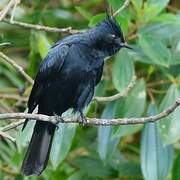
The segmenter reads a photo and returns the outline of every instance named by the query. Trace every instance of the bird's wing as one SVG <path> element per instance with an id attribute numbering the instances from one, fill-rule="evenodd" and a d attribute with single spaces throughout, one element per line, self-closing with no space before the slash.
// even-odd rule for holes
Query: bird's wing
<path id="1" fill-rule="evenodd" d="M 28 103 L 29 112 L 31 113 L 37 105 L 38 104 L 38 100 L 40 97 L 44 88 L 44 86 L 48 84 L 54 77 L 57 73 L 60 73 L 61 69 L 62 66 L 67 55 L 69 50 L 69 46 L 67 45 L 58 45 L 52 48 L 51 48 L 48 54 L 40 66 L 40 68 L 37 74 L 34 85 L 31 92 Z"/>
<path id="2" fill-rule="evenodd" d="M 39 98 L 43 95 L 43 91 L 45 91 L 45 87 L 54 77 L 57 73 L 60 73 L 62 66 L 67 55 L 69 51 L 69 45 L 63 45 L 59 44 L 51 48 L 49 52 L 44 60 L 40 66 L 40 68 L 35 79 L 35 81 L 29 98 L 28 103 L 28 112 L 31 114 L 38 104 Z M 26 125 L 28 121 L 28 119 L 24 125 L 23 130 Z"/>

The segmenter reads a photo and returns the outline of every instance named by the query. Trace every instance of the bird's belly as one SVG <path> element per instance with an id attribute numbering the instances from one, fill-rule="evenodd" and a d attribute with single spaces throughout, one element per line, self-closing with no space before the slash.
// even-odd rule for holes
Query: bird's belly
<path id="1" fill-rule="evenodd" d="M 82 93 L 87 86 L 93 86 L 92 83 L 91 74 L 84 71 L 85 72 L 81 71 L 79 74 L 77 71 L 73 71 L 70 73 L 60 73 L 62 74 L 58 76 L 51 86 L 49 90 L 50 92 L 51 90 L 50 94 L 53 94 L 53 98 L 51 95 L 49 102 L 52 102 L 52 108 L 54 112 L 55 113 L 60 115 L 61 114 L 70 108 L 73 108 L 77 106 L 77 104 L 81 107 L 83 107 L 83 105 L 78 103 L 79 98 L 80 98 Z"/>

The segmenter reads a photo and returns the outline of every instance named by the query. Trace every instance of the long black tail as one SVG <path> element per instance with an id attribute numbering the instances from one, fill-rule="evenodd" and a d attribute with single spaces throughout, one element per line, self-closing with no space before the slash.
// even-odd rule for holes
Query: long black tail
<path id="1" fill-rule="evenodd" d="M 23 161 L 21 170 L 23 174 L 27 176 L 32 175 L 40 175 L 45 168 L 46 168 L 49 157 L 50 149 L 51 149 L 52 141 L 54 134 L 56 126 L 51 123 L 49 123 L 41 121 L 37 121 L 35 125 L 32 137 L 27 151 L 25 157 Z"/>

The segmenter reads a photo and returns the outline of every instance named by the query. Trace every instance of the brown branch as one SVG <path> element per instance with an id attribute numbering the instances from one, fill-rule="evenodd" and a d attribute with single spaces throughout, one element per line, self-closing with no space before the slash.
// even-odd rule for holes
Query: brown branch
<path id="1" fill-rule="evenodd" d="M 15 142 L 15 138 L 14 138 L 9 135 L 5 133 L 0 130 L 0 137 L 6 138 L 13 142 Z"/>
<path id="2" fill-rule="evenodd" d="M 61 33 L 68 33 L 72 34 L 84 32 L 84 30 L 80 30 L 72 29 L 72 27 L 62 28 L 53 27 L 45 26 L 37 24 L 23 23 L 25 22 L 14 21 L 14 20 L 12 21 L 8 19 L 4 19 L 3 22 L 13 25 L 15 25 L 26 29 L 30 29 L 41 30 L 48 32 Z"/>
<path id="3" fill-rule="evenodd" d="M 4 59 L 4 60 L 10 64 L 24 77 L 29 83 L 33 84 L 34 82 L 32 78 L 26 73 L 25 72 L 21 66 L 16 63 L 11 59 L 7 56 L 1 52 L 0 53 L 0 57 Z"/>
<path id="4" fill-rule="evenodd" d="M 5 17 L 12 6 L 14 5 L 15 1 L 16 0 L 10 0 L 6 7 L 0 12 L 0 21 L 2 21 Z"/>
<path id="5" fill-rule="evenodd" d="M 104 97 L 100 97 L 96 96 L 92 99 L 97 101 L 100 102 L 109 102 L 114 101 L 122 97 L 128 96 L 127 95 L 132 88 L 134 87 L 136 79 L 136 75 L 135 77 L 134 75 L 131 81 L 128 85 L 123 91 L 116 94 L 112 96 Z"/>
<path id="6" fill-rule="evenodd" d="M 129 5 L 130 1 L 131 0 L 125 0 L 124 4 L 115 12 L 114 11 L 113 16 L 116 16 L 121 12 Z"/>
<path id="7" fill-rule="evenodd" d="M 98 126 L 101 125 L 105 126 L 114 125 L 120 125 L 139 124 L 143 124 L 149 122 L 154 122 L 167 116 L 173 112 L 180 104 L 180 96 L 175 102 L 175 103 L 165 110 L 158 114 L 157 115 L 139 118 L 126 118 L 108 119 L 103 119 L 91 118 L 87 118 L 87 124 L 85 125 L 94 125 Z M 76 118 L 63 118 L 55 116 L 50 116 L 39 114 L 18 113 L 17 113 L 3 113 L 5 114 L 0 114 L 0 120 L 13 119 L 25 119 L 23 118 L 38 120 L 42 121 L 49 122 L 56 124 L 60 122 L 61 123 L 81 123 L 81 120 Z"/>

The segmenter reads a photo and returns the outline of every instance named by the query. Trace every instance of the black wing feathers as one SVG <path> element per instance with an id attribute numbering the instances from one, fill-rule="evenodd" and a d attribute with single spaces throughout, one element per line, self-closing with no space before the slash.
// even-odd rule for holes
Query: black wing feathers
<path id="1" fill-rule="evenodd" d="M 60 73 L 62 66 L 67 55 L 69 50 L 69 46 L 67 45 L 60 45 L 56 46 L 51 49 L 50 50 L 48 54 L 44 60 L 41 65 L 38 73 L 36 77 L 34 85 L 29 98 L 28 104 L 29 112 L 31 113 L 37 105 L 38 103 L 38 101 L 41 95 L 43 95 L 43 90 L 46 85 L 51 82 L 51 79 L 58 73 Z"/>

